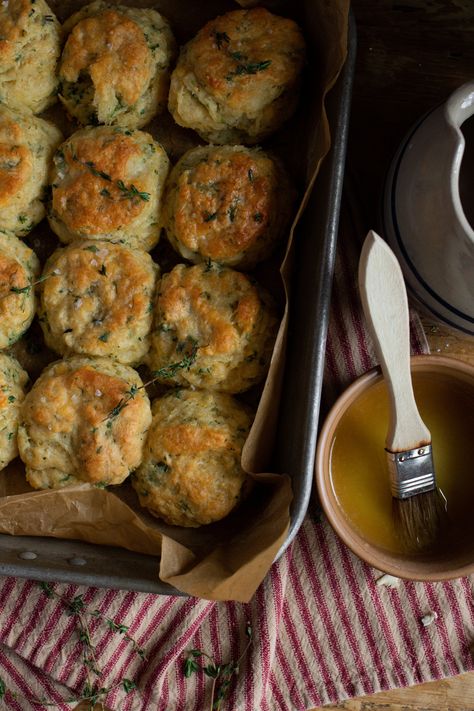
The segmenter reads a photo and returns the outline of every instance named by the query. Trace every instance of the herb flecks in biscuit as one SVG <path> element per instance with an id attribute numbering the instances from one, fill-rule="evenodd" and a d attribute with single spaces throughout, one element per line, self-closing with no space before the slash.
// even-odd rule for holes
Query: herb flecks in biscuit
<path id="1" fill-rule="evenodd" d="M 39 261 L 35 253 L 16 237 L 0 232 L 0 349 L 7 348 L 17 341 L 30 325 L 34 317 L 36 306 L 36 299 L 34 287 L 40 268 Z"/>
<path id="2" fill-rule="evenodd" d="M 155 284 L 159 269 L 148 253 L 116 244 L 108 244 L 92 241 L 75 243 L 53 253 L 44 267 L 39 312 L 41 324 L 47 345 L 53 350 L 63 355 L 75 353 L 92 356 L 105 356 L 113 358 L 124 364 L 138 365 L 148 352 Z"/>
<path id="3" fill-rule="evenodd" d="M 209 142 L 255 144 L 277 129 L 292 115 L 297 103 L 301 73 L 305 56 L 305 44 L 300 30 L 294 21 L 277 16 L 262 8 L 228 12 L 207 23 L 190 42 L 182 48 L 177 65 L 172 75 L 169 98 L 169 109 L 178 124 L 196 130 L 200 136 Z"/>
<path id="4" fill-rule="evenodd" d="M 133 8 L 110 4 L 99 0 L 83 8 L 66 22 L 64 27 L 67 37 L 60 64 L 59 73 L 61 84 L 60 99 L 71 114 L 82 124 L 104 124 L 135 128 L 143 127 L 156 114 L 165 108 L 169 84 L 169 66 L 175 54 L 175 41 L 167 21 L 156 10 Z"/>
<path id="5" fill-rule="evenodd" d="M 51 123 L 35 116 L 20 114 L 0 104 L 0 230 L 19 236 L 25 236 L 42 220 L 46 213 L 43 198 L 44 189 L 48 182 L 48 172 L 52 155 L 62 138 L 60 131 Z"/>
<path id="6" fill-rule="evenodd" d="M 278 325 L 274 307 L 270 298 L 266 292 L 242 273 L 210 263 L 193 266 L 178 265 L 169 273 L 164 275 L 158 285 L 148 364 L 152 371 L 158 371 L 169 363 L 179 361 L 190 342 L 198 344 L 196 358 L 190 369 L 179 370 L 170 378 L 163 378 L 163 382 L 205 388 L 233 393 L 244 391 L 264 378 L 269 365 Z"/>
<path id="7" fill-rule="evenodd" d="M 145 132 L 114 127 L 97 127 L 84 129 L 75 133 L 59 147 L 54 156 L 51 175 L 52 193 L 49 215 L 50 225 L 62 241 L 67 243 L 77 238 L 103 240 L 122 243 L 131 247 L 147 250 L 151 249 L 159 239 L 162 192 L 169 168 L 169 160 L 161 145 Z"/>
<path id="8" fill-rule="evenodd" d="M 259 149 L 251 149 L 241 146 L 207 146 L 193 149 L 184 154 L 170 173 L 165 192 L 163 211 L 163 221 L 169 241 L 183 257 L 195 263 L 210 260 L 232 267 L 249 268 L 268 257 L 283 235 L 289 219 L 293 196 L 287 175 L 279 161 Z"/>
<path id="9" fill-rule="evenodd" d="M 5 0 L 0 3 L 0 100 L 15 110 L 36 114 L 41 112 L 56 100 L 57 86 L 56 65 L 60 54 L 60 42 L 61 32 L 59 23 L 44 0 Z"/>
<path id="10" fill-rule="evenodd" d="M 25 390 L 28 380 L 28 375 L 21 367 L 14 357 L 4 354 L 0 354 L 0 469 L 2 469 L 18 455 L 17 438 L 17 433 L 20 416 L 20 408 L 25 395 Z"/>
<path id="11" fill-rule="evenodd" d="M 88 483 L 101 486 L 119 484 L 141 463 L 146 433 L 151 421 L 150 405 L 139 375 L 131 368 L 105 358 L 74 357 L 53 363 L 45 369 L 25 399 L 21 411 L 21 422 L 18 434 L 18 443 L 21 459 L 25 463 L 27 480 L 35 488 L 59 488 L 81 483 Z M 138 391 L 119 418 L 108 419 L 107 415 L 134 385 Z"/>
<path id="12" fill-rule="evenodd" d="M 228 515 L 241 499 L 247 478 L 241 466 L 241 452 L 250 428 L 252 416 L 248 409 L 229 395 L 204 391 L 174 390 L 153 403 L 153 419 L 147 438 L 143 462 L 132 478 L 132 483 L 139 497 L 141 505 L 170 524 L 191 527 L 212 523 Z"/>

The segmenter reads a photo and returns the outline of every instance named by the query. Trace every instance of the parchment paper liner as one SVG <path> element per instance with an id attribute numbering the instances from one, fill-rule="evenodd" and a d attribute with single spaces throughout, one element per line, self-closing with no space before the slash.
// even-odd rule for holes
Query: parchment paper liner
<path id="1" fill-rule="evenodd" d="M 304 30 L 309 46 L 309 58 L 300 108 L 292 121 L 263 147 L 280 154 L 299 188 L 301 199 L 291 230 L 280 270 L 281 280 L 273 276 L 284 310 L 271 364 L 258 407 L 256 418 L 243 452 L 242 465 L 255 479 L 255 487 L 250 497 L 224 521 L 198 529 L 184 529 L 167 526 L 138 507 L 136 495 L 128 483 L 112 490 L 92 489 L 86 485 L 54 491 L 33 491 L 25 481 L 23 466 L 18 459 L 0 474 L 0 533 L 57 537 L 123 547 L 137 552 L 156 555 L 161 554 L 160 579 L 191 595 L 210 599 L 248 601 L 267 572 L 286 537 L 290 522 L 291 480 L 286 474 L 263 474 L 271 460 L 277 418 L 286 340 L 292 254 L 293 234 L 316 178 L 321 161 L 330 148 L 330 133 L 324 106 L 324 97 L 334 84 L 345 60 L 346 53 L 349 0 L 302 0 L 298 2 L 258 2 L 242 0 L 241 5 L 264 5 L 273 11 L 296 19 Z M 142 7 L 153 6 L 169 18 L 180 44 L 188 40 L 207 20 L 238 5 L 214 0 L 199 3 L 170 0 L 154 3 L 138 0 L 121 3 Z M 162 142 L 173 162 L 187 149 L 202 142 L 193 132 L 179 129 L 168 116 L 160 117 L 144 128 Z M 83 4 L 80 0 L 65 1 L 53 0 L 49 4 L 61 20 Z M 67 135 L 77 128 L 67 122 L 57 108 L 50 113 Z"/>

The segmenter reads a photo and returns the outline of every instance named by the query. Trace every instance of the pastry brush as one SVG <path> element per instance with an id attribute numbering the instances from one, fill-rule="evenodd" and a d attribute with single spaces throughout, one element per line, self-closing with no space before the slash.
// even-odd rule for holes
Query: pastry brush
<path id="1" fill-rule="evenodd" d="M 430 432 L 419 414 L 414 395 L 411 378 L 408 304 L 405 286 L 400 266 L 393 252 L 383 239 L 371 230 L 367 236 L 361 252 L 359 264 L 359 287 L 363 307 L 389 394 L 390 410 L 389 424 L 385 445 L 392 497 L 394 521 L 399 535 L 407 548 L 423 550 L 433 547 L 437 542 L 446 514 L 446 501 L 436 484 Z"/>

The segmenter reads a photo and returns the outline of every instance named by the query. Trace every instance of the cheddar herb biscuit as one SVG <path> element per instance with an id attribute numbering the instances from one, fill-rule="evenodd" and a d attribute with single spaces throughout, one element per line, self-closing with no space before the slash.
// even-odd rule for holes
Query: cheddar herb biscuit
<path id="1" fill-rule="evenodd" d="M 251 425 L 252 418 L 247 408 L 229 395 L 204 391 L 179 390 L 170 392 L 153 403 L 153 418 L 146 442 L 143 462 L 132 478 L 132 483 L 138 494 L 141 505 L 170 524 L 191 527 L 195 527 L 222 519 L 238 504 L 247 477 L 240 464 L 241 452 Z"/>
<path id="2" fill-rule="evenodd" d="M 8 348 L 25 332 L 32 322 L 35 312 L 36 304 L 34 283 L 39 274 L 40 268 L 39 261 L 35 253 L 16 237 L 0 232 L 0 349 Z"/>
<path id="3" fill-rule="evenodd" d="M 178 252 L 185 258 L 193 262 L 211 260 L 227 266 L 250 268 L 260 261 L 268 257 L 288 223 L 293 194 L 290 188 L 287 176 L 280 163 L 262 151 L 241 146 L 207 146 L 193 149 L 184 154 L 173 169 L 169 177 L 165 194 L 163 212 L 163 221 L 168 239 Z"/>
<path id="4" fill-rule="evenodd" d="M 61 31 L 59 23 L 49 7 L 44 0 L 3 0 L 0 4 L 0 101 L 17 110 L 38 114 L 56 101 L 57 85 L 56 67 L 60 52 Z"/>
<path id="5" fill-rule="evenodd" d="M 149 250 L 158 242 L 160 230 L 159 221 L 162 194 L 169 167 L 169 160 L 163 148 L 148 133 L 113 127 L 95 127 L 83 129 L 73 134 L 59 147 L 54 156 L 51 175 L 52 191 L 52 200 L 49 216 L 50 226 L 63 242 L 68 243 L 75 239 L 91 239 L 121 242 L 131 247 Z"/>
<path id="6" fill-rule="evenodd" d="M 45 215 L 44 194 L 48 181 L 49 164 L 54 151 L 62 139 L 60 131 L 51 123 L 35 116 L 14 112 L 0 104 L 0 229 L 21 236 L 26 235 Z"/>
<path id="7" fill-rule="evenodd" d="M 301 71 L 304 63 L 305 45 L 300 29 L 294 21 L 277 16 L 262 8 L 230 11 L 209 22 L 182 48 L 177 65 L 172 74 L 169 98 L 169 109 L 178 124 L 195 130 L 208 142 L 255 144 L 280 127 L 292 114 L 297 103 Z"/>
<path id="8" fill-rule="evenodd" d="M 131 249 L 121 245 L 89 242 L 76 242 L 65 248 L 55 251 L 46 263 L 43 272 L 44 280 L 41 285 L 40 320 L 47 345 L 60 354 L 80 353 L 86 355 L 111 357 L 122 363 L 135 365 L 142 361 L 149 348 L 149 332 L 151 328 L 153 301 L 158 267 L 146 252 Z"/>
<path id="9" fill-rule="evenodd" d="M 59 488 L 85 482 L 102 486 L 122 483 L 130 473 L 141 463 L 145 438 L 151 419 L 150 404 L 138 373 L 129 367 L 105 358 L 89 358 L 78 356 L 54 362 L 45 369 L 24 400 L 21 411 L 21 421 L 18 433 L 18 445 L 21 459 L 25 463 L 27 481 L 35 488 Z M 128 394 L 133 388 L 134 397 L 127 400 Z"/>
<path id="10" fill-rule="evenodd" d="M 25 395 L 25 388 L 28 382 L 28 376 L 16 359 L 9 355 L 1 353 L 0 358 L 0 469 L 5 468 L 18 454 L 17 435 L 20 407 Z"/>
<path id="11" fill-rule="evenodd" d="M 66 21 L 63 29 L 68 36 L 62 55 L 59 70 L 61 100 L 69 112 L 82 124 L 112 124 L 130 128 L 141 128 L 166 107 L 169 84 L 170 64 L 176 52 L 175 40 L 167 22 L 156 10 L 127 7 L 97 0 L 83 8 Z"/>
<path id="12" fill-rule="evenodd" d="M 148 363 L 151 371 L 157 371 L 171 363 L 178 362 L 193 346 L 197 347 L 196 357 L 191 367 L 178 370 L 171 379 L 167 378 L 165 382 L 235 393 L 246 390 L 265 376 L 271 357 L 278 324 L 270 298 L 265 292 L 242 273 L 210 263 L 189 267 L 182 264 L 178 265 L 168 274 L 164 274 L 158 285 Z"/>

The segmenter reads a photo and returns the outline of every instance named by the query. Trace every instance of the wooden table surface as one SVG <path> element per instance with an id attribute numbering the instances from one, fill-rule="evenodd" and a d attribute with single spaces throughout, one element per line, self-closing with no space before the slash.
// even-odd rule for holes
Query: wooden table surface
<path id="1" fill-rule="evenodd" d="M 466 81 L 474 78 L 474 0 L 351 0 L 357 25 L 358 48 L 347 165 L 351 186 L 356 184 L 366 229 L 378 225 L 377 212 L 384 175 L 393 154 L 409 127 L 426 111 L 446 98 L 456 88 Z M 474 707 L 474 671 L 446 680 L 356 699 L 326 709 L 353 711 L 472 711 Z M 452 330 L 427 317 L 422 320 L 432 352 L 450 356 L 474 363 L 474 338 Z"/>

